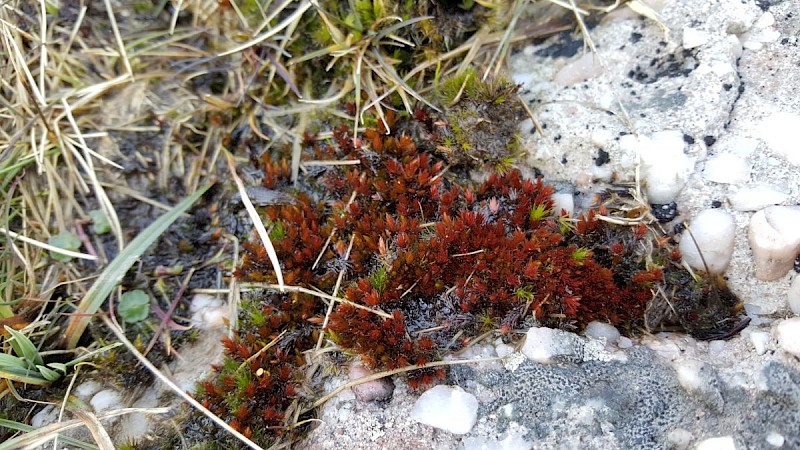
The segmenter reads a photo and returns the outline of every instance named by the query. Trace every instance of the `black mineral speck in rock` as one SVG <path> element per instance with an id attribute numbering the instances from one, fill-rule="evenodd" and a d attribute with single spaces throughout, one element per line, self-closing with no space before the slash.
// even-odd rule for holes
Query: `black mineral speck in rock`
<path id="1" fill-rule="evenodd" d="M 695 143 L 695 139 L 691 136 L 687 134 L 684 133 L 683 136 L 683 140 L 686 144 L 691 145 Z"/>
<path id="2" fill-rule="evenodd" d="M 713 136 L 708 135 L 710 136 L 704 136 L 703 140 L 706 146 L 708 147 L 713 146 L 717 139 Z"/>
<path id="3" fill-rule="evenodd" d="M 711 207 L 714 208 L 719 208 L 722 206 L 722 202 L 718 200 L 713 200 L 711 204 Z"/>
<path id="4" fill-rule="evenodd" d="M 677 204 L 674 202 L 666 204 L 651 204 L 651 211 L 654 217 L 661 223 L 669 222 L 675 218 L 677 214 Z"/>
<path id="5" fill-rule="evenodd" d="M 594 158 L 594 162 L 596 166 L 602 166 L 610 162 L 610 158 L 608 152 L 601 148 L 599 148 L 597 154 L 598 155 Z"/>
<path id="6" fill-rule="evenodd" d="M 799 256 L 795 259 L 794 266 L 794 271 L 798 273 L 800 273 L 800 256 Z"/>

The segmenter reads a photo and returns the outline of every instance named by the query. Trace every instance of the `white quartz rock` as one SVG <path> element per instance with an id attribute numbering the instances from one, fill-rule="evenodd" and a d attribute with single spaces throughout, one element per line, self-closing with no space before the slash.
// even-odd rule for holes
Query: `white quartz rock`
<path id="1" fill-rule="evenodd" d="M 730 436 L 723 436 L 719 437 L 706 439 L 698 443 L 695 450 L 736 450 L 737 448 L 734 438 Z"/>
<path id="2" fill-rule="evenodd" d="M 550 364 L 569 361 L 576 362 L 583 360 L 583 353 L 584 341 L 576 335 L 563 330 L 540 327 L 533 327 L 528 330 L 525 342 L 520 352 L 531 360 L 540 364 Z"/>
<path id="3" fill-rule="evenodd" d="M 597 340 L 605 339 L 605 342 L 611 344 L 616 344 L 621 335 L 619 331 L 612 325 L 603 322 L 593 321 L 588 324 L 584 330 L 584 335 L 593 339 L 599 339 Z"/>
<path id="4" fill-rule="evenodd" d="M 788 194 L 768 183 L 757 183 L 740 188 L 728 196 L 728 200 L 734 209 L 740 211 L 755 211 L 770 206 L 782 203 L 788 199 Z"/>
<path id="5" fill-rule="evenodd" d="M 800 357 L 800 317 L 794 317 L 782 321 L 775 329 L 774 334 L 780 346 L 784 351 L 793 355 L 796 357 Z"/>
<path id="6" fill-rule="evenodd" d="M 787 294 L 789 309 L 795 314 L 800 314 L 800 274 L 794 277 Z"/>
<path id="7" fill-rule="evenodd" d="M 695 269 L 706 271 L 713 274 L 721 274 L 727 269 L 733 253 L 735 233 L 735 223 L 733 217 L 728 213 L 720 209 L 708 209 L 701 212 L 692 220 L 688 231 L 684 231 L 679 247 L 685 262 Z"/>
<path id="8" fill-rule="evenodd" d="M 800 126 L 800 114 L 785 112 L 778 112 L 762 120 L 758 125 L 757 129 L 762 139 L 766 142 L 773 153 L 784 158 L 793 165 L 800 166 L 800 144 L 796 138 L 796 133 Z"/>
<path id="9" fill-rule="evenodd" d="M 704 178 L 712 182 L 728 184 L 742 183 L 748 181 L 750 176 L 750 166 L 745 159 L 739 157 L 732 154 L 724 153 L 712 157 L 705 163 L 705 167 L 703 171 Z"/>
<path id="10" fill-rule="evenodd" d="M 645 190 L 650 203 L 657 204 L 666 204 L 672 202 L 685 185 L 689 175 L 693 169 L 693 164 L 689 157 L 684 153 L 685 144 L 682 133 L 678 131 L 665 131 L 656 133 L 649 137 L 628 135 L 620 137 L 619 144 L 622 150 L 640 155 L 641 164 L 640 169 L 642 178 L 645 182 Z"/>
<path id="11" fill-rule="evenodd" d="M 683 32 L 683 40 L 682 44 L 685 49 L 692 49 L 701 46 L 705 44 L 710 40 L 710 36 L 708 32 L 694 28 L 690 27 L 684 27 Z"/>
<path id="12" fill-rule="evenodd" d="M 125 406 L 121 404 L 122 400 L 121 396 L 117 391 L 110 389 L 106 389 L 95 394 L 90 401 L 90 405 L 94 408 L 95 412 L 100 412 L 112 409 L 113 408 L 119 408 Z"/>
<path id="13" fill-rule="evenodd" d="M 568 86 L 588 80 L 601 74 L 603 69 L 601 64 L 595 59 L 595 55 L 591 52 L 586 52 L 583 56 L 563 67 L 555 76 L 553 81 L 558 84 L 564 86 Z"/>
<path id="14" fill-rule="evenodd" d="M 755 213 L 750 220 L 748 235 L 750 246 L 753 252 L 755 261 L 755 276 L 761 280 L 774 280 L 785 276 L 793 266 L 795 259 L 800 251 L 800 206 L 771 206 Z"/>
<path id="15" fill-rule="evenodd" d="M 566 211 L 567 215 L 572 216 L 575 210 L 575 205 L 574 196 L 572 193 L 564 192 L 556 192 L 551 197 L 553 201 L 553 213 L 560 215 L 562 210 Z"/>
<path id="16" fill-rule="evenodd" d="M 477 420 L 478 401 L 474 395 L 468 393 L 458 386 L 452 386 L 438 385 L 423 393 L 413 406 L 411 413 L 411 418 L 418 422 L 456 434 L 466 434 L 472 429 Z"/>

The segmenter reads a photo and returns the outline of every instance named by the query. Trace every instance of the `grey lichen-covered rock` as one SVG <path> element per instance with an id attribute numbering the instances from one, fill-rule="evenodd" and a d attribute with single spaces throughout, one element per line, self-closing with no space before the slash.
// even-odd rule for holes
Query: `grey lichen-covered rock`
<path id="1" fill-rule="evenodd" d="M 651 351 L 641 347 L 628 352 L 628 363 L 594 361 L 581 364 L 541 365 L 528 361 L 514 371 L 476 373 L 468 368 L 455 368 L 462 378 L 472 376 L 494 393 L 495 400 L 482 406 L 481 415 L 497 415 L 499 432 L 512 425 L 528 429 L 525 441 L 534 443 L 533 449 L 575 448 L 592 449 L 620 448 L 641 449 L 686 448 L 688 442 L 700 443 L 709 439 L 726 436 L 737 446 L 745 445 L 749 448 L 769 448 L 767 442 L 781 440 L 786 448 L 800 448 L 800 371 L 777 361 L 768 361 L 759 372 L 760 389 L 750 390 L 723 382 L 717 375 L 715 367 L 705 364 L 687 364 L 691 381 L 676 373 L 676 369 L 660 361 Z M 679 362 L 677 372 L 684 367 Z"/>

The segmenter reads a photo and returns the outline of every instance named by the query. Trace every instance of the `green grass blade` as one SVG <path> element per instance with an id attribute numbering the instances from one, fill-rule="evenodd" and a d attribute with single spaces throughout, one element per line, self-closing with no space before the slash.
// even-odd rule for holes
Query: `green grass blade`
<path id="1" fill-rule="evenodd" d="M 169 226 L 209 189 L 213 183 L 208 183 L 161 216 L 138 235 L 130 243 L 103 271 L 82 300 L 68 324 L 65 334 L 66 347 L 71 350 L 77 345 L 78 341 L 91 320 L 91 315 L 96 313 L 120 280 L 141 255 L 146 251 Z"/>
<path id="2" fill-rule="evenodd" d="M 28 366 L 25 361 L 21 358 L 8 354 L 4 353 L 0 353 L 0 369 L 7 367 L 15 367 L 24 370 L 28 368 Z"/>
<path id="3" fill-rule="evenodd" d="M 14 367 L 6 367 L 0 369 L 0 380 L 9 380 L 27 384 L 42 386 L 51 384 L 51 382 L 42 377 L 36 370 L 31 370 Z"/>
<path id="4" fill-rule="evenodd" d="M 16 354 L 16 355 L 25 359 L 31 366 L 44 364 L 44 362 L 36 347 L 30 339 L 22 333 L 7 326 L 5 326 L 5 330 L 10 334 L 12 338 L 7 340 Z"/>

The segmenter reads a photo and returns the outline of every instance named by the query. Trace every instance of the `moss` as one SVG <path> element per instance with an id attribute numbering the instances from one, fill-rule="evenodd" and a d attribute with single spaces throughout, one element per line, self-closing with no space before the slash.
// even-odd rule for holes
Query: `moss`
<path id="1" fill-rule="evenodd" d="M 524 116 L 524 109 L 517 97 L 517 85 L 503 77 L 489 78 L 485 80 L 472 68 L 440 82 L 435 91 L 435 97 L 443 110 L 443 118 L 447 125 L 441 133 L 443 137 L 438 148 L 445 158 L 452 163 L 475 167 L 487 166 L 501 172 L 509 170 L 520 153 L 520 139 L 516 125 Z"/>

